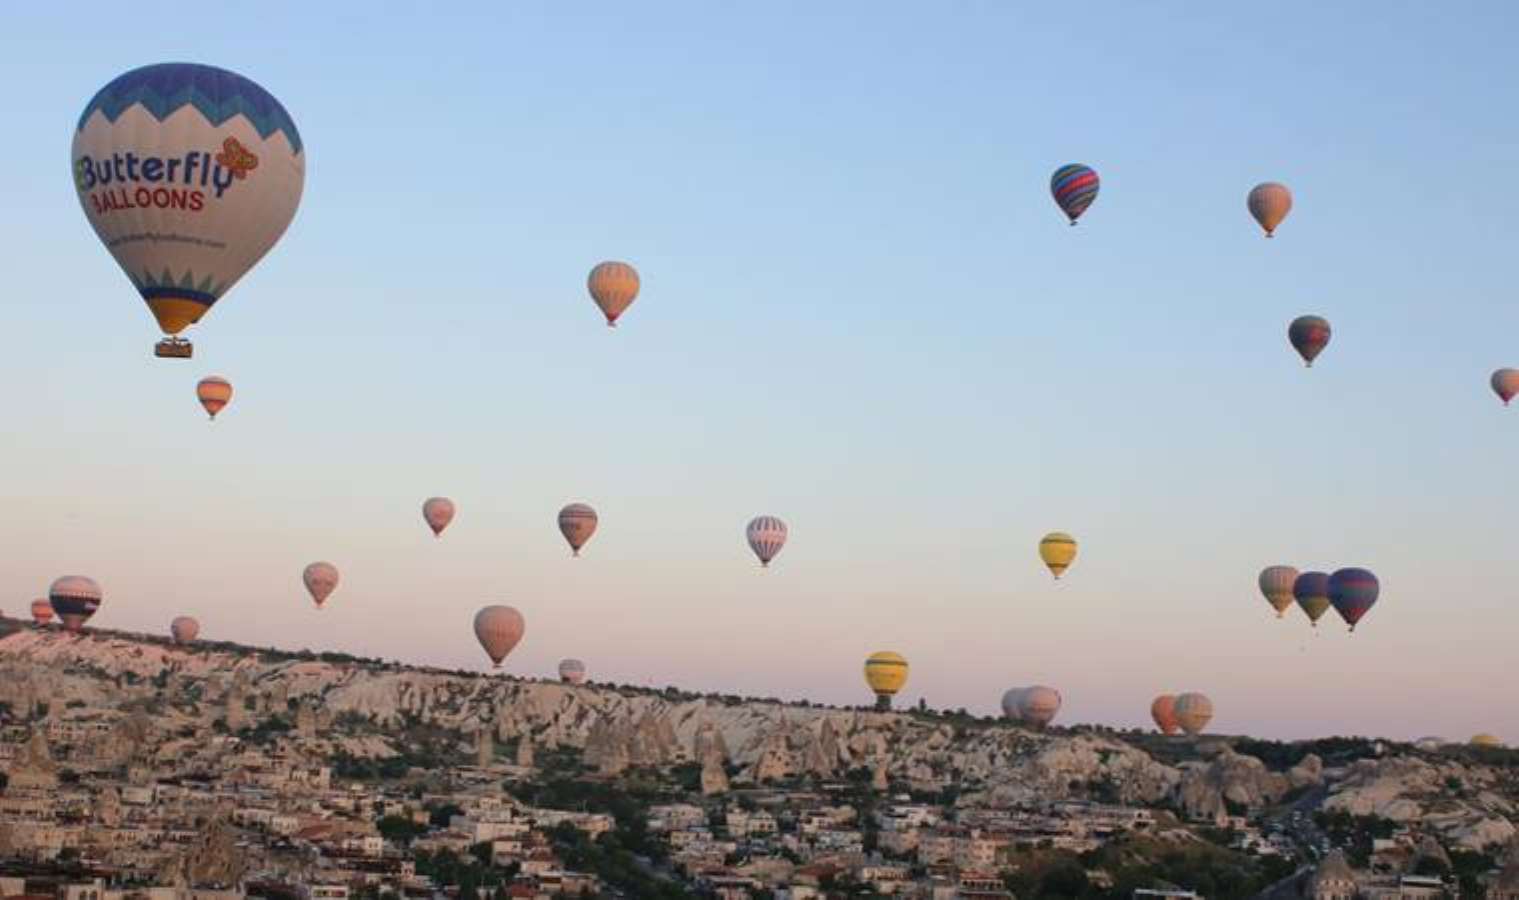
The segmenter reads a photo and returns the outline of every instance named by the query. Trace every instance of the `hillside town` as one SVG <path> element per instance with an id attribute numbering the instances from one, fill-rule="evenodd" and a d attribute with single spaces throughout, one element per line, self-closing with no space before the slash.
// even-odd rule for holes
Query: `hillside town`
<path id="1" fill-rule="evenodd" d="M 890 896 L 925 898 L 1100 897 L 1519 898 L 1514 819 L 1519 769 L 1506 750 L 1428 749 L 1349 739 L 1308 748 L 1239 739 L 1169 739 L 1092 727 L 1036 732 L 950 712 L 852 710 L 634 688 L 495 678 L 235 647 L 175 647 L 157 639 L 103 633 L 72 637 L 6 622 L 0 651 L 0 896 L 73 900 L 292 898 L 682 897 L 787 898 Z"/>

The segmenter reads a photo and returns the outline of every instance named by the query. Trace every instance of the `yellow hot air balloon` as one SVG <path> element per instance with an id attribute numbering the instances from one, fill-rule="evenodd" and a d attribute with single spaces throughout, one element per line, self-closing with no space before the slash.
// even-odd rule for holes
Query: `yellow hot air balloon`
<path id="1" fill-rule="evenodd" d="M 1474 746 L 1496 748 L 1502 748 L 1504 745 L 1501 739 L 1491 734 L 1485 733 L 1474 735 L 1470 740 L 1470 744 Z"/>
<path id="2" fill-rule="evenodd" d="M 1077 543 L 1072 536 L 1063 532 L 1051 532 L 1042 538 L 1039 545 L 1039 553 L 1042 560 L 1052 573 L 1056 579 L 1060 578 L 1076 557 L 1077 551 Z"/>
<path id="3" fill-rule="evenodd" d="M 881 651 L 871 654 L 867 659 L 864 666 L 865 680 L 876 696 L 876 709 L 889 710 L 893 696 L 900 691 L 907 681 L 909 670 L 908 662 L 900 654 L 889 651 Z"/>

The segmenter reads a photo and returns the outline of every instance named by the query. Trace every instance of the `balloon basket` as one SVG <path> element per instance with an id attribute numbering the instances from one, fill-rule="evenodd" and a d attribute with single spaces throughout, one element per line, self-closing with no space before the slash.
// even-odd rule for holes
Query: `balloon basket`
<path id="1" fill-rule="evenodd" d="M 188 341 L 170 336 L 156 343 L 154 349 L 154 356 L 160 358 L 170 358 L 187 359 L 193 356 L 193 345 Z"/>

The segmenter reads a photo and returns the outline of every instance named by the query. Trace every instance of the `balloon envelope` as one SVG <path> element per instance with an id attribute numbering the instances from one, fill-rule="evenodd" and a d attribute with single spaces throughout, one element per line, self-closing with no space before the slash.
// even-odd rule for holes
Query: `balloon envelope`
<path id="1" fill-rule="evenodd" d="M 1247 209 L 1264 230 L 1268 238 L 1274 236 L 1274 231 L 1289 213 L 1292 206 L 1292 195 L 1287 187 L 1279 183 L 1267 182 L 1258 185 L 1251 190 L 1247 198 Z"/>
<path id="2" fill-rule="evenodd" d="M 1473 736 L 1470 740 L 1471 745 L 1482 747 L 1500 748 L 1504 746 L 1503 741 L 1499 738 L 1491 734 L 1485 733 L 1481 733 Z"/>
<path id="3" fill-rule="evenodd" d="M 558 515 L 558 527 L 572 550 L 572 555 L 579 556 L 581 548 L 588 542 L 595 532 L 599 522 L 597 514 L 591 506 L 583 503 L 573 503 L 562 508 Z"/>
<path id="4" fill-rule="evenodd" d="M 768 566 L 771 560 L 779 553 L 786 543 L 788 532 L 787 527 L 783 521 L 773 516 L 760 516 L 751 520 L 746 527 L 746 538 L 750 547 L 763 566 Z"/>
<path id="5" fill-rule="evenodd" d="M 1293 588 L 1299 573 L 1291 566 L 1275 565 L 1264 568 L 1258 577 L 1258 587 L 1280 619 L 1294 602 Z"/>
<path id="6" fill-rule="evenodd" d="M 1293 584 L 1293 594 L 1296 601 L 1315 627 L 1318 620 L 1331 606 L 1329 594 L 1329 575 L 1322 572 L 1305 572 L 1298 575 Z"/>
<path id="7" fill-rule="evenodd" d="M 1305 362 L 1310 368 L 1316 358 L 1330 342 L 1332 332 L 1329 322 L 1324 318 L 1313 315 L 1304 315 L 1293 320 L 1289 325 L 1288 333 L 1289 341 Z"/>
<path id="8" fill-rule="evenodd" d="M 876 695 L 878 708 L 889 708 L 891 698 L 905 686 L 909 672 L 909 666 L 904 657 L 893 651 L 879 651 L 870 655 L 865 662 L 864 673 L 867 684 Z"/>
<path id="9" fill-rule="evenodd" d="M 495 667 L 499 668 L 502 661 L 520 641 L 525 632 L 525 622 L 521 614 L 512 606 L 490 605 L 479 610 L 474 619 L 474 630 L 478 640 Z"/>
<path id="10" fill-rule="evenodd" d="M 1073 561 L 1077 553 L 1077 543 L 1070 535 L 1063 532 L 1051 532 L 1042 538 L 1039 545 L 1039 553 L 1042 560 L 1056 579 L 1060 578 Z"/>
<path id="11" fill-rule="evenodd" d="M 46 625 L 54 618 L 54 612 L 51 603 L 47 598 L 40 598 L 33 601 L 31 605 L 31 614 L 36 625 Z"/>
<path id="12" fill-rule="evenodd" d="M 597 264 L 588 275 L 588 289 L 594 301 L 604 314 L 609 327 L 615 327 L 617 320 L 635 300 L 640 288 L 640 278 L 633 266 L 622 262 L 608 261 Z"/>
<path id="13" fill-rule="evenodd" d="M 435 537 L 440 537 L 442 532 L 453 520 L 455 513 L 455 505 L 450 499 L 443 497 L 432 497 L 425 501 L 422 508 L 423 518 Z"/>
<path id="14" fill-rule="evenodd" d="M 197 398 L 212 420 L 221 410 L 225 408 L 232 398 L 233 392 L 232 386 L 226 379 L 219 376 L 209 376 L 198 382 L 196 390 Z"/>
<path id="15" fill-rule="evenodd" d="M 1329 579 L 1328 590 L 1331 603 L 1352 631 L 1377 601 L 1379 594 L 1379 583 L 1375 575 L 1367 570 L 1359 568 L 1343 568 L 1333 573 Z"/>
<path id="16" fill-rule="evenodd" d="M 1168 694 L 1164 694 L 1155 698 L 1150 709 L 1152 718 L 1158 728 L 1163 734 L 1170 735 L 1175 734 L 1179 729 L 1179 724 L 1176 718 L 1175 709 L 1175 696 Z"/>
<path id="17" fill-rule="evenodd" d="M 339 584 L 340 576 L 336 567 L 327 562 L 315 562 L 308 565 L 303 572 L 303 581 L 317 607 L 320 609 Z"/>
<path id="18" fill-rule="evenodd" d="M 1043 685 L 1036 685 L 1023 690 L 1019 697 L 1019 708 L 1020 720 L 1025 724 L 1042 729 L 1054 719 L 1060 708 L 1062 702 L 1060 693 L 1054 689 Z"/>
<path id="19" fill-rule="evenodd" d="M 174 335 L 198 320 L 276 243 L 294 216 L 303 189 L 305 160 L 302 141 L 289 114 L 273 96 L 249 79 L 226 70 L 200 64 L 169 63 L 131 70 L 110 82 L 90 100 L 79 119 L 72 145 L 72 170 L 81 205 L 94 230 L 132 282 L 165 333 Z"/>
<path id="20" fill-rule="evenodd" d="M 1001 699 L 1001 708 L 1004 716 L 1011 721 L 1021 721 L 1021 714 L 1019 703 L 1024 688 L 1014 687 L 1004 692 Z"/>
<path id="21" fill-rule="evenodd" d="M 171 636 L 176 644 L 187 644 L 192 642 L 197 638 L 199 631 L 198 621 L 192 617 L 182 616 L 173 619 L 170 628 Z"/>
<path id="22" fill-rule="evenodd" d="M 1051 177 L 1050 189 L 1054 200 L 1068 218 L 1071 224 L 1075 225 L 1077 220 L 1095 200 L 1100 186 L 1100 181 L 1094 169 L 1082 164 L 1068 164 L 1057 169 Z"/>
<path id="23" fill-rule="evenodd" d="M 68 631 L 79 632 L 85 623 L 96 613 L 103 599 L 102 589 L 93 579 L 82 576 L 63 576 L 54 581 L 49 589 L 49 603 Z"/>
<path id="24" fill-rule="evenodd" d="M 561 681 L 573 684 L 582 684 L 586 678 L 586 665 L 579 659 L 563 659 L 558 666 L 558 673 Z"/>
<path id="25" fill-rule="evenodd" d="M 1174 709 L 1177 724 L 1189 735 L 1198 735 L 1207 727 L 1214 714 L 1212 701 L 1205 695 L 1198 693 L 1184 693 L 1176 698 Z"/>
<path id="26" fill-rule="evenodd" d="M 1507 368 L 1502 368 L 1495 371 L 1492 375 L 1490 381 L 1493 390 L 1498 395 L 1506 406 L 1512 398 L 1519 395 L 1519 369 Z"/>

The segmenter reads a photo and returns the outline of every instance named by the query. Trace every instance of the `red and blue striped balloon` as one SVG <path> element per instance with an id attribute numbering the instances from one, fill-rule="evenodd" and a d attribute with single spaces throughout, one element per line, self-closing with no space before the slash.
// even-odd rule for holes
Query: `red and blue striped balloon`
<path id="1" fill-rule="evenodd" d="M 1051 192 L 1057 204 L 1069 219 L 1072 226 L 1076 225 L 1078 219 L 1094 201 L 1099 189 L 1099 178 L 1094 169 L 1082 164 L 1068 164 L 1057 169 L 1051 177 Z"/>
<path id="2" fill-rule="evenodd" d="M 1367 570 L 1359 568 L 1344 568 L 1333 573 L 1329 580 L 1329 597 L 1335 609 L 1349 626 L 1351 631 L 1355 630 L 1356 625 L 1377 601 L 1379 594 L 1379 582 L 1375 575 Z"/>

